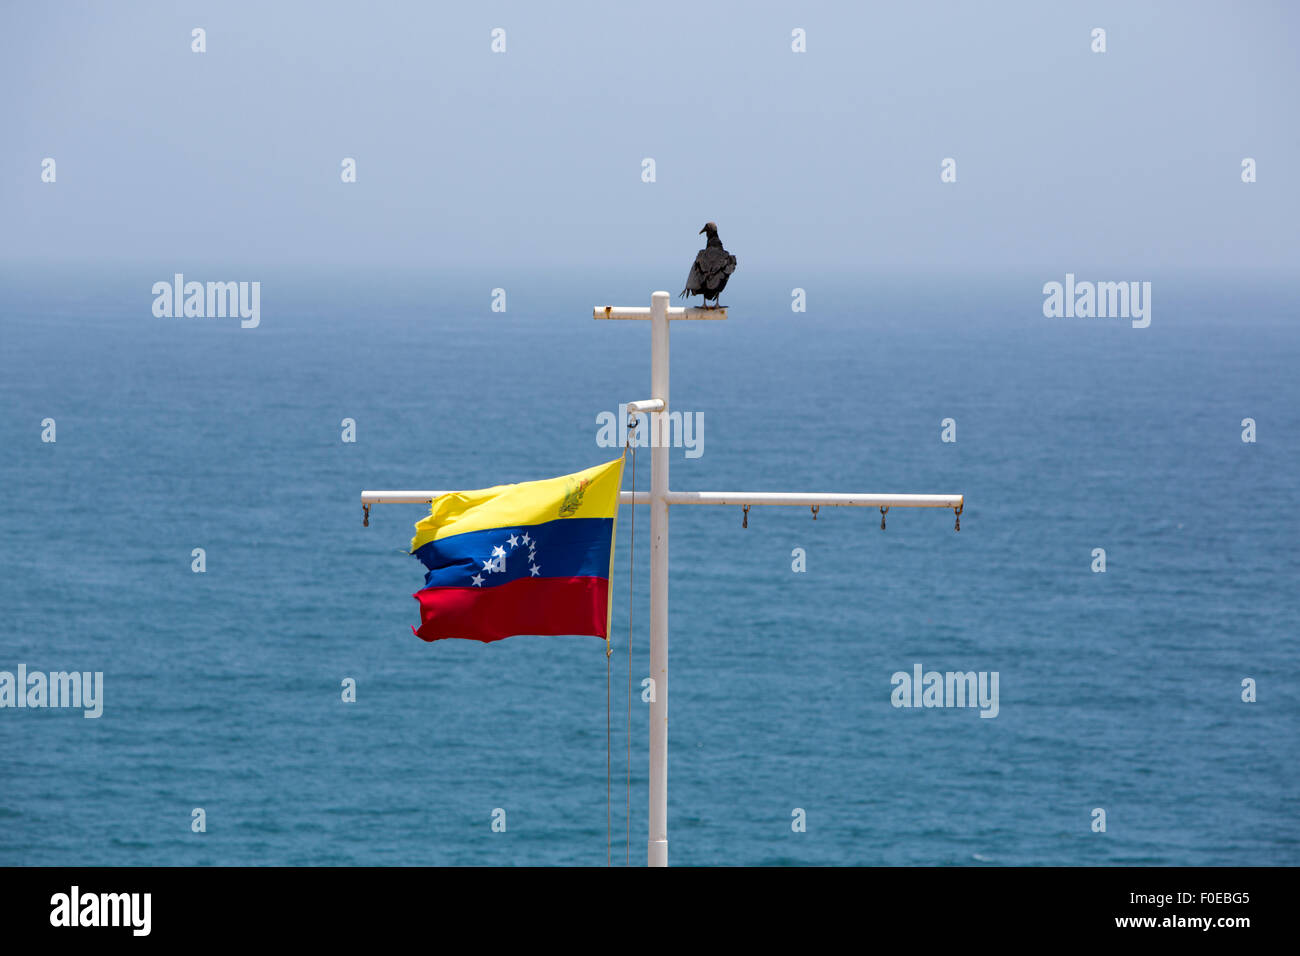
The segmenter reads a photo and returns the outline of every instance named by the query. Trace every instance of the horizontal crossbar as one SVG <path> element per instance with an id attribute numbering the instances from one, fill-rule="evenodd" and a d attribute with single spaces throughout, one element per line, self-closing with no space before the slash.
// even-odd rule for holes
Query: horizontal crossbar
<path id="1" fill-rule="evenodd" d="M 648 307 L 625 307 L 599 306 L 593 308 L 593 319 L 628 320 L 650 320 L 652 310 Z M 706 308 L 692 307 L 670 307 L 667 311 L 668 319 L 673 320 L 723 320 L 727 318 L 727 307 Z"/>
<path id="2" fill-rule="evenodd" d="M 962 494 L 879 494 L 744 492 L 670 492 L 664 497 L 669 505 L 780 506 L 837 506 L 911 508 L 961 508 L 965 502 Z M 426 504 L 447 491 L 368 490 L 361 493 L 362 504 L 398 503 Z M 621 491 L 619 504 L 647 504 L 651 501 L 649 492 Z"/>
<path id="3" fill-rule="evenodd" d="M 957 508 L 963 506 L 964 496 L 959 494 L 883 494 L 752 492 L 669 492 L 665 495 L 669 505 L 760 505 L 783 506 L 840 506 L 906 508 Z"/>

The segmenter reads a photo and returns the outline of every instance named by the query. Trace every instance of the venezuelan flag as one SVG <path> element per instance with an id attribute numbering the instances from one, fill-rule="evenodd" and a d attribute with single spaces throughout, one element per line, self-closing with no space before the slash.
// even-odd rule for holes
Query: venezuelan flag
<path id="1" fill-rule="evenodd" d="M 425 587 L 414 594 L 420 606 L 422 624 L 412 631 L 425 641 L 460 638 L 491 642 L 516 634 L 609 636 L 610 578 L 623 462 L 622 458 L 567 476 L 442 495 L 432 501 L 430 514 L 419 522 L 409 551 L 427 567 Z"/>

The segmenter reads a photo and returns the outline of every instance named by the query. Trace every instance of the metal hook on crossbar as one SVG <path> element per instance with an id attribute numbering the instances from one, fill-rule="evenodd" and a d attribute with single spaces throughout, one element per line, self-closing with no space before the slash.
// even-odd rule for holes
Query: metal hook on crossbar
<path id="1" fill-rule="evenodd" d="M 748 514 L 750 509 L 750 505 L 743 505 L 743 513 L 742 528 L 747 528 Z"/>
<path id="2" fill-rule="evenodd" d="M 881 516 L 881 523 L 880 527 L 882 531 L 886 529 L 886 519 L 885 517 L 889 509 L 887 506 L 883 506 L 880 508 Z"/>
<path id="3" fill-rule="evenodd" d="M 812 516 L 814 521 L 817 520 L 819 509 L 820 506 L 814 504 L 811 508 Z"/>
<path id="4" fill-rule="evenodd" d="M 370 503 L 363 503 L 363 527 L 369 527 L 369 521 Z"/>
<path id="5" fill-rule="evenodd" d="M 955 518 L 955 525 L 954 529 L 956 533 L 960 531 L 960 516 L 964 507 L 964 502 L 958 505 L 954 510 Z"/>

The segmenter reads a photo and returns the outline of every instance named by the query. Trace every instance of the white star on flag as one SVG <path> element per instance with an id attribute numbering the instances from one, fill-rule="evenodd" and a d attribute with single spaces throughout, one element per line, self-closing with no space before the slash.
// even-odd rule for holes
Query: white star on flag
<path id="1" fill-rule="evenodd" d="M 472 579 L 473 586 L 477 587 L 481 587 L 483 583 L 483 579 L 480 574 L 475 574 Z"/>

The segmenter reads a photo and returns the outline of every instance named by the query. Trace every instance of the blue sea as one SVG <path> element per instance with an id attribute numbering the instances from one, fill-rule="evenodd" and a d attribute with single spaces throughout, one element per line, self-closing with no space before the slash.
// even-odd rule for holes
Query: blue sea
<path id="1" fill-rule="evenodd" d="M 672 406 L 703 417 L 703 455 L 672 450 L 673 489 L 964 493 L 960 534 L 945 511 L 866 510 L 753 509 L 676 507 L 671 514 L 669 845 L 673 865 L 1300 865 L 1300 557 L 1300 335 L 1292 287 L 1256 276 L 1156 275 L 1149 329 L 1116 319 L 1045 319 L 1041 276 L 961 277 L 869 275 L 750 279 L 724 294 L 729 320 L 673 326 Z M 362 527 L 362 488 L 458 489 L 565 474 L 616 456 L 597 444 L 597 415 L 649 394 L 649 324 L 592 321 L 593 305 L 645 305 L 678 271 L 581 280 L 582 272 L 516 277 L 362 271 L 186 272 L 190 280 L 260 279 L 262 322 L 153 316 L 151 285 L 182 269 L 171 264 L 102 270 L 5 271 L 0 299 L 0 671 L 103 671 L 103 717 L 56 709 L 0 709 L 0 865 L 604 865 L 607 855 L 607 661 L 598 638 L 520 636 L 490 645 L 414 638 L 422 567 L 405 552 L 421 506 L 378 505 Z M 611 711 L 613 862 L 625 861 L 627 748 L 631 743 L 631 863 L 646 860 L 648 514 L 622 509 L 616 559 Z M 970 708 L 895 708 L 891 674 L 923 670 L 999 673 L 997 718 Z M 633 555 L 631 732 L 627 735 L 629 562 Z M 808 312 L 790 311 L 792 285 L 808 288 Z M 637 487 L 649 489 L 649 453 L 637 457 Z M 507 312 L 491 311 L 491 288 L 505 284 Z M 1257 441 L 1242 442 L 1243 418 L 1256 421 Z M 206 572 L 191 571 L 194 548 L 206 552 Z M 56 442 L 42 441 L 43 419 L 56 421 Z"/>

